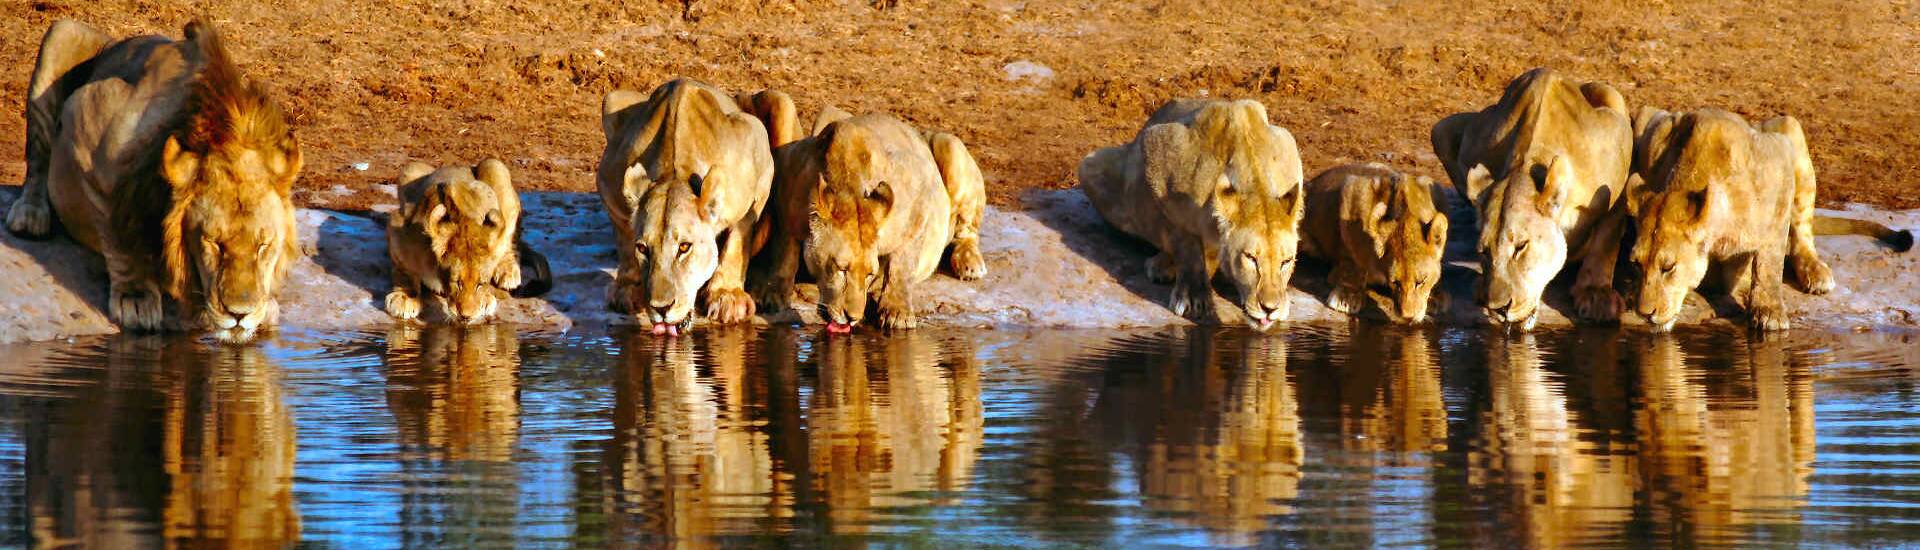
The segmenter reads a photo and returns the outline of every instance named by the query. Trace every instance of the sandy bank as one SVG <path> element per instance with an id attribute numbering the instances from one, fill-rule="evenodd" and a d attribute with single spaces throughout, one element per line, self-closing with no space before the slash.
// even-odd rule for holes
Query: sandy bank
<path id="1" fill-rule="evenodd" d="M 992 272 L 982 281 L 966 284 L 941 273 L 924 286 L 919 305 L 927 326 L 1130 327 L 1185 324 L 1162 305 L 1169 288 L 1148 282 L 1142 264 L 1149 250 L 1107 228 L 1078 190 L 1034 192 L 1026 197 L 1027 210 L 989 209 L 981 241 Z M 295 265 L 281 296 L 283 325 L 313 329 L 351 329 L 383 326 L 392 321 L 378 308 L 389 284 L 383 225 L 373 217 L 323 210 L 300 211 L 300 236 L 308 254 Z M 117 332 L 105 315 L 106 278 L 100 257 L 62 237 L 42 242 L 22 240 L 0 229 L 0 343 Z M 585 193 L 525 193 L 529 243 L 550 257 L 557 284 L 544 298 L 510 300 L 501 308 L 504 322 L 560 327 L 625 323 L 627 319 L 604 309 L 604 289 L 615 267 L 614 248 L 598 198 Z M 1821 252 L 1834 269 L 1841 288 L 1826 297 L 1789 293 L 1797 330 L 1846 330 L 1860 327 L 1909 328 L 1920 326 L 1920 253 L 1897 254 L 1864 237 L 1820 237 Z M 1470 230 L 1461 226 L 1453 235 L 1437 323 L 1474 323 L 1478 318 L 1470 296 L 1476 269 L 1468 261 Z M 1292 309 L 1294 322 L 1344 321 L 1345 316 L 1323 307 L 1324 268 L 1308 263 L 1295 276 Z M 1920 227 L 1920 210 L 1884 211 L 1860 207 L 1825 213 L 1877 220 L 1902 229 Z M 1565 325 L 1570 304 L 1563 281 L 1551 289 L 1541 325 Z M 1724 322 L 1709 302 L 1696 294 L 1690 303 L 1685 323 Z M 1217 308 L 1237 324 L 1237 309 L 1220 299 Z M 19 188 L 0 188 L 0 205 L 10 204 Z M 801 301 L 811 298 L 811 285 L 801 285 Z M 792 322 L 796 315 L 790 313 L 767 321 Z"/>

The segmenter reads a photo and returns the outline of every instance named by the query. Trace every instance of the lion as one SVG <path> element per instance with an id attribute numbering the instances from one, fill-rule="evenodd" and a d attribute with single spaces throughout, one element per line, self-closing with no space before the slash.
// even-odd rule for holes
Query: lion
<path id="1" fill-rule="evenodd" d="M 521 205 L 504 162 L 490 157 L 475 167 L 449 167 L 439 169 L 417 162 L 405 166 L 397 182 L 399 206 L 389 220 L 387 233 L 394 288 L 385 298 L 386 311 L 395 318 L 412 321 L 421 315 L 420 293 L 430 293 L 446 318 L 461 324 L 479 323 L 493 317 L 497 307 L 496 288 L 524 296 L 537 295 L 552 286 L 548 261 L 525 244 L 520 234 Z"/>
<path id="2" fill-rule="evenodd" d="M 1302 227 L 1301 252 L 1331 263 L 1329 308 L 1354 315 L 1371 305 L 1395 323 L 1421 323 L 1426 317 L 1429 298 L 1440 278 L 1448 229 L 1443 192 L 1427 177 L 1412 178 L 1381 164 L 1344 165 L 1325 171 L 1308 182 L 1306 189 L 1307 207 Z"/>
<path id="3" fill-rule="evenodd" d="M 864 320 L 872 297 L 881 328 L 910 329 L 917 326 L 911 287 L 931 277 L 947 251 L 951 270 L 963 281 L 984 277 L 987 268 L 978 247 L 979 224 L 985 209 L 984 181 L 976 163 L 960 139 L 950 134 L 920 131 L 892 116 L 880 114 L 852 116 L 829 106 L 817 121 L 818 132 L 780 148 L 779 166 L 765 272 L 755 293 L 770 311 L 788 307 L 801 262 L 819 286 L 819 311 L 830 333 L 847 333 Z"/>
<path id="4" fill-rule="evenodd" d="M 24 192 L 8 211 L 8 229 L 27 238 L 50 236 L 56 218 L 74 240 L 103 255 L 109 276 L 108 316 L 129 331 L 153 331 L 163 328 L 163 298 L 172 297 L 182 323 L 208 328 L 224 339 L 243 340 L 278 320 L 277 290 L 299 253 L 291 189 L 303 166 L 299 144 L 280 107 L 262 86 L 243 77 L 216 30 L 199 19 L 185 26 L 183 41 L 150 35 L 116 40 L 80 22 L 56 21 L 43 38 L 27 94 L 27 174 Z"/>
<path id="5" fill-rule="evenodd" d="M 1304 207 L 1303 169 L 1295 140 L 1289 130 L 1269 124 L 1265 106 L 1251 100 L 1174 100 L 1158 109 L 1131 143 L 1095 150 L 1078 165 L 1079 185 L 1108 224 L 1148 242 L 1160 252 L 1146 263 L 1150 278 L 1159 283 L 1173 283 L 1170 307 L 1176 313 L 1200 321 L 1215 319 L 1210 282 L 1216 270 L 1225 272 L 1239 292 L 1239 304 L 1253 327 L 1264 331 L 1287 318 L 1289 307 L 1287 288 L 1294 268 Z"/>
<path id="6" fill-rule="evenodd" d="M 601 125 L 608 142 L 597 172 L 598 187 L 619 240 L 619 268 L 607 294 L 610 309 L 641 315 L 657 334 L 679 335 L 691 322 L 697 298 L 704 297 L 708 321 L 723 324 L 751 320 L 756 304 L 744 289 L 746 265 L 763 236 L 755 232 L 774 177 L 771 136 L 792 136 L 792 127 L 768 129 L 761 119 L 739 107 L 742 100 L 709 85 L 686 79 L 674 79 L 645 94 L 620 89 L 604 96 Z M 791 99 L 776 90 L 759 93 L 768 105 L 784 105 L 785 119 L 791 119 Z"/>
<path id="7" fill-rule="evenodd" d="M 1859 220 L 1820 220 L 1814 213 L 1817 184 L 1804 129 L 1794 117 L 1781 116 L 1753 126 L 1737 114 L 1711 109 L 1676 114 L 1645 107 L 1635 119 L 1639 145 L 1635 159 L 1636 176 L 1646 181 L 1627 197 L 1638 229 L 1629 256 L 1642 276 L 1635 311 L 1662 332 L 1672 328 L 1688 294 L 1704 280 L 1711 266 L 1718 266 L 1722 284 L 1735 303 L 1749 315 L 1750 327 L 1773 332 L 1791 328 L 1781 283 L 1790 270 L 1796 287 L 1807 294 L 1822 295 L 1836 288 L 1830 267 L 1819 258 L 1813 239 L 1817 229 L 1859 232 L 1880 238 L 1899 250 L 1911 246 L 1911 235 Z"/>
<path id="8" fill-rule="evenodd" d="M 1627 216 L 1623 200 L 1633 152 L 1633 137 L 1624 97 L 1611 86 L 1597 82 L 1577 83 L 1541 67 L 1525 73 L 1508 85 L 1498 103 L 1482 111 L 1454 114 L 1434 125 L 1431 142 L 1456 190 L 1474 206 L 1479 232 L 1478 253 L 1483 263 L 1478 294 L 1487 319 L 1495 323 L 1533 328 L 1546 286 L 1567 264 L 1581 263 L 1571 294 L 1579 317 L 1587 321 L 1616 322 L 1624 305 L 1614 285 L 1614 272 Z"/>

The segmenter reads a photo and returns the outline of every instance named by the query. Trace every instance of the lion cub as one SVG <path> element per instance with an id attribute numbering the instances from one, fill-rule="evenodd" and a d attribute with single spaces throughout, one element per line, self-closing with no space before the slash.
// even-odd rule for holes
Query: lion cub
<path id="1" fill-rule="evenodd" d="M 1302 252 L 1331 263 L 1329 308 L 1355 315 L 1371 304 L 1395 323 L 1424 322 L 1429 297 L 1439 279 L 1448 226 L 1442 194 L 1428 177 L 1411 178 L 1380 164 L 1337 166 L 1318 175 L 1307 184 L 1306 217 L 1302 227 Z"/>
<path id="2" fill-rule="evenodd" d="M 876 114 L 849 117 L 829 106 L 817 124 L 817 134 L 780 148 L 766 276 L 757 289 L 760 301 L 772 309 L 786 306 L 802 258 L 819 286 L 819 311 L 830 332 L 848 332 L 865 318 L 870 293 L 876 295 L 879 323 L 882 328 L 899 329 L 916 327 L 911 286 L 931 277 L 949 247 L 954 274 L 965 281 L 985 276 L 986 267 L 978 247 L 979 224 L 985 208 L 984 182 L 973 158 L 959 139 L 944 133 L 924 133 L 892 116 Z"/>
<path id="3" fill-rule="evenodd" d="M 1170 306 L 1174 312 L 1200 321 L 1213 319 L 1211 280 L 1216 268 L 1225 272 L 1239 291 L 1240 305 L 1252 326 L 1265 331 L 1288 316 L 1287 289 L 1295 262 L 1303 204 L 1303 169 L 1294 138 L 1286 129 L 1269 124 L 1265 107 L 1254 101 L 1176 100 L 1158 109 L 1131 143 L 1097 150 L 1083 159 L 1078 168 L 1079 186 L 1108 223 L 1153 245 L 1160 253 L 1148 261 L 1147 270 L 1153 281 L 1174 283 Z"/>
<path id="4" fill-rule="evenodd" d="M 399 319 L 417 319 L 421 313 L 420 293 L 430 293 L 447 319 L 461 323 L 476 323 L 492 318 L 497 308 L 496 288 L 515 292 L 519 296 L 537 295 L 552 286 L 547 260 L 527 247 L 519 236 L 520 203 L 504 162 L 489 158 L 473 168 L 453 167 L 437 169 L 418 162 L 406 166 L 397 182 L 399 206 L 389 219 L 388 240 L 394 287 L 386 298 L 386 312 Z"/>

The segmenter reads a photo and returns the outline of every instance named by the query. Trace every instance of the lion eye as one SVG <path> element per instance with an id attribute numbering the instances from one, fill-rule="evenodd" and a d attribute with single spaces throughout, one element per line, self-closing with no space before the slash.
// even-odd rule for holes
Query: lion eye
<path id="1" fill-rule="evenodd" d="M 649 247 L 643 242 L 637 242 L 634 246 L 637 253 L 642 256 L 645 256 L 649 254 Z"/>
<path id="2" fill-rule="evenodd" d="M 1661 269 L 1661 274 L 1669 274 L 1676 268 L 1676 263 L 1671 261 L 1664 263 Z"/>
<path id="3" fill-rule="evenodd" d="M 1531 241 L 1523 241 L 1517 245 L 1514 250 L 1514 254 L 1517 255 L 1524 253 Z"/>
<path id="4" fill-rule="evenodd" d="M 678 253 L 683 255 L 688 253 L 691 247 L 691 243 L 687 242 L 681 242 L 678 247 Z"/>
<path id="5" fill-rule="evenodd" d="M 1242 260 L 1250 264 L 1257 264 L 1257 258 L 1250 252 L 1246 252 L 1248 253 L 1243 253 Z"/>

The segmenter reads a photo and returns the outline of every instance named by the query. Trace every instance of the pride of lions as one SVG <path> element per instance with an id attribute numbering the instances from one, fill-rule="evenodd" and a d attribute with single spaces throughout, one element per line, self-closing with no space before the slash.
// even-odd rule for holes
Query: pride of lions
<path id="1" fill-rule="evenodd" d="M 819 316 L 830 332 L 848 332 L 869 319 L 886 330 L 916 327 L 915 289 L 943 264 L 961 280 L 979 279 L 988 271 L 978 243 L 986 204 L 982 173 L 961 139 L 880 113 L 854 116 L 828 106 L 803 130 L 793 99 L 776 89 L 736 95 L 704 83 L 678 78 L 646 92 L 614 90 L 603 99 L 601 125 L 607 142 L 596 180 L 620 252 L 606 307 L 632 315 L 656 334 L 678 336 L 700 315 L 711 323 L 737 323 L 790 308 L 795 281 L 808 276 L 819 286 Z M 1710 274 L 1759 330 L 1787 329 L 1784 284 L 1815 295 L 1832 291 L 1836 281 L 1813 247 L 1815 233 L 1864 233 L 1905 251 L 1912 236 L 1877 224 L 1815 216 L 1816 177 L 1801 123 L 1786 115 L 1755 125 L 1725 110 L 1671 113 L 1646 106 L 1630 117 L 1625 97 L 1611 86 L 1536 69 L 1516 78 L 1493 106 L 1441 119 L 1430 139 L 1455 193 L 1472 206 L 1481 271 L 1476 297 L 1488 323 L 1531 329 L 1548 283 L 1577 263 L 1571 293 L 1579 318 L 1615 322 L 1628 307 L 1662 331 L 1672 327 L 1688 294 Z M 41 41 L 27 96 L 26 181 L 5 219 L 14 234 L 41 239 L 59 228 L 106 259 L 110 318 L 128 330 L 199 328 L 241 340 L 277 320 L 276 292 L 300 251 L 290 190 L 302 167 L 299 142 L 276 100 L 240 71 L 216 30 L 202 20 L 185 25 L 183 40 L 149 35 L 115 40 L 81 22 L 59 21 Z M 1447 191 L 1430 181 L 1375 164 L 1336 166 L 1308 179 L 1294 137 L 1253 100 L 1188 99 L 1169 102 L 1153 114 L 1131 142 L 1091 152 L 1078 165 L 1079 186 L 1107 222 L 1158 250 L 1144 267 L 1155 282 L 1172 284 L 1169 308 L 1196 321 L 1213 321 L 1213 279 L 1225 275 L 1250 326 L 1265 331 L 1288 318 L 1287 290 L 1300 252 L 1330 265 L 1330 309 L 1405 323 L 1423 322 L 1440 281 L 1449 225 Z M 554 284 L 546 259 L 521 240 L 521 206 L 505 162 L 488 158 L 473 167 L 404 166 L 387 232 L 394 287 L 384 303 L 393 318 L 478 323 L 495 317 L 500 293 L 536 297 Z M 1616 278 L 1622 246 L 1632 270 Z"/>

